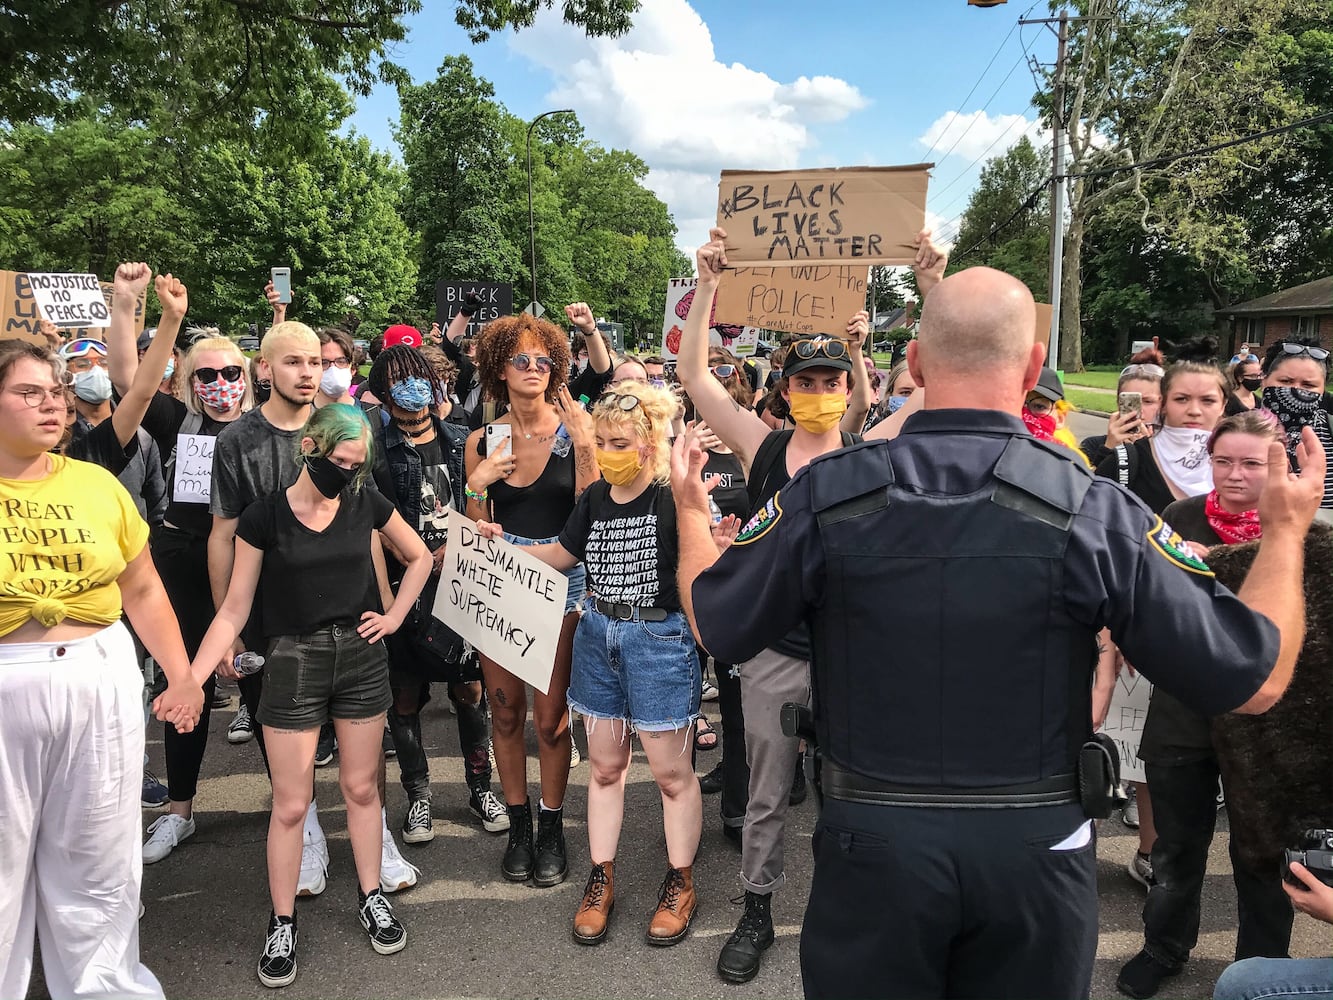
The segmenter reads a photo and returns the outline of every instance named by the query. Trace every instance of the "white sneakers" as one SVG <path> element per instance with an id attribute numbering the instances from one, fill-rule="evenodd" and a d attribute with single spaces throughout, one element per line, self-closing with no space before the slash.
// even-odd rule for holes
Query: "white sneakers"
<path id="1" fill-rule="evenodd" d="M 143 847 L 143 864 L 153 864 L 164 859 L 183 841 L 195 834 L 196 826 L 193 818 L 186 818 L 173 813 L 168 813 L 161 816 L 148 827 L 146 840 Z"/>
<path id="2" fill-rule="evenodd" d="M 384 893 L 393 893 L 414 886 L 419 878 L 419 869 L 403 858 L 390 832 L 385 825 L 382 836 L 382 851 L 380 880 L 381 888 Z"/>
<path id="3" fill-rule="evenodd" d="M 317 838 L 307 826 L 303 833 L 303 843 L 300 875 L 298 880 L 297 895 L 307 897 L 321 894 L 325 889 L 329 858 L 326 840 L 321 831 Z"/>

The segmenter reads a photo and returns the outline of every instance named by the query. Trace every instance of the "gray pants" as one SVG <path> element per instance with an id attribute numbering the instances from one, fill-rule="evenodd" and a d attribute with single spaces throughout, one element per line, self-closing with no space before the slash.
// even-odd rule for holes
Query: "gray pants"
<path id="1" fill-rule="evenodd" d="M 811 694 L 809 662 L 768 649 L 739 666 L 742 705 L 744 710 L 746 748 L 750 769 L 749 794 L 742 839 L 742 884 L 746 890 L 763 894 L 772 893 L 784 880 L 784 833 L 790 793 L 799 752 L 799 740 L 782 735 L 779 712 L 786 701 L 809 706 Z"/>

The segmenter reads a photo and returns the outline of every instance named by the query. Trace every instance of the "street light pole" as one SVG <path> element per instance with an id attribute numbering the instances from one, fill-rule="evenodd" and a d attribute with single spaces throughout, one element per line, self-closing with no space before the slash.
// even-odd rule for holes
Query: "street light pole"
<path id="1" fill-rule="evenodd" d="M 568 113 L 574 113 L 573 109 L 558 109 L 543 113 L 532 120 L 527 129 L 527 168 L 530 246 L 531 303 L 535 313 L 537 302 L 537 278 L 535 236 L 535 221 L 533 201 L 532 160 L 531 150 L 533 131 L 539 121 L 552 115 Z"/>

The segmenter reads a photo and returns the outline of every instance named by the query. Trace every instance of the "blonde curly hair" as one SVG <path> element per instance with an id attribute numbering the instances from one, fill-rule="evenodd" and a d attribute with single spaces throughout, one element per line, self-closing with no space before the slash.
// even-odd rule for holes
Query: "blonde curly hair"
<path id="1" fill-rule="evenodd" d="M 591 413 L 594 426 L 605 425 L 613 431 L 637 435 L 651 451 L 646 463 L 652 472 L 652 482 L 665 485 L 670 480 L 670 452 L 669 441 L 672 422 L 681 412 L 681 404 L 670 391 L 653 387 L 641 382 L 627 381 L 609 389 L 593 405 Z M 622 401 L 627 397 L 633 397 L 638 402 L 626 410 Z"/>

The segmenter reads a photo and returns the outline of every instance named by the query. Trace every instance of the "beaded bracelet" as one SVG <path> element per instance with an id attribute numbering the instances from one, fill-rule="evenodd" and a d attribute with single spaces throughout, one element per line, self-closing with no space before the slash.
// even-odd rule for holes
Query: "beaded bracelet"
<path id="1" fill-rule="evenodd" d="M 469 487 L 465 486 L 465 497 L 476 502 L 482 503 L 486 501 L 488 497 L 488 490 L 484 489 L 479 492 L 474 491 Z"/>

